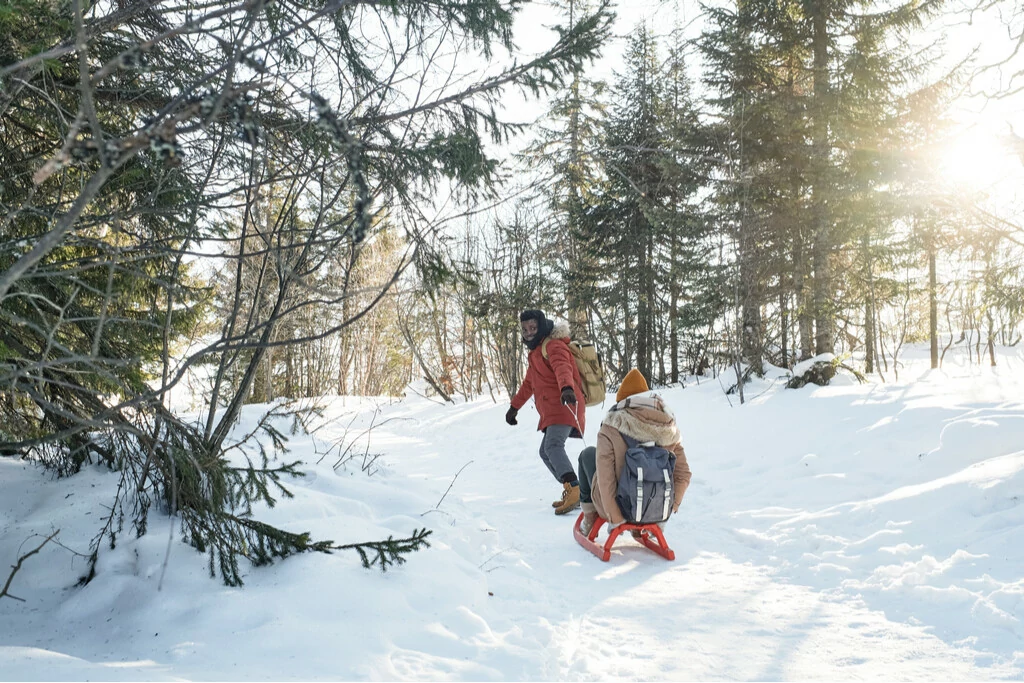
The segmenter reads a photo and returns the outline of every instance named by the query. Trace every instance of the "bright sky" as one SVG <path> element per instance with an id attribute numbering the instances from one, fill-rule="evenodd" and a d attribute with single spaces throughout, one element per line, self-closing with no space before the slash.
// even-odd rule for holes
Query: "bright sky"
<path id="1" fill-rule="evenodd" d="M 699 15 L 699 7 L 694 0 L 675 2 L 668 0 L 632 0 L 628 2 L 620 2 L 615 8 L 616 18 L 613 28 L 614 38 L 606 45 L 603 57 L 586 71 L 590 78 L 613 81 L 613 70 L 619 68 L 626 37 L 641 21 L 655 22 L 658 27 L 658 34 L 667 33 L 671 30 L 677 9 L 681 25 Z M 557 40 L 557 35 L 550 27 L 567 23 L 567 18 L 546 2 L 536 2 L 526 6 L 520 14 L 515 35 L 520 50 L 527 55 L 544 51 Z M 506 110 L 512 119 L 522 121 L 531 121 L 544 114 L 547 106 L 542 102 L 522 100 L 510 97 L 506 103 Z"/>

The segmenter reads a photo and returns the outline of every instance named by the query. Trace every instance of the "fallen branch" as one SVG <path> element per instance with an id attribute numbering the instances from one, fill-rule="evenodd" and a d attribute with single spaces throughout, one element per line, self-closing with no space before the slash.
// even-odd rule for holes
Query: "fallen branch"
<path id="1" fill-rule="evenodd" d="M 8 592 L 10 586 L 15 576 L 22 566 L 25 560 L 36 554 L 61 531 L 58 528 L 37 547 L 33 550 L 19 557 L 15 565 L 12 566 L 12 571 L 8 577 L 6 582 L 2 590 L 0 590 L 0 599 L 6 597 L 24 602 L 24 599 L 13 595 Z"/>
<path id="2" fill-rule="evenodd" d="M 865 375 L 854 368 L 844 363 L 839 363 L 837 366 L 848 371 L 852 373 L 858 381 L 860 383 L 867 383 L 867 379 Z"/>

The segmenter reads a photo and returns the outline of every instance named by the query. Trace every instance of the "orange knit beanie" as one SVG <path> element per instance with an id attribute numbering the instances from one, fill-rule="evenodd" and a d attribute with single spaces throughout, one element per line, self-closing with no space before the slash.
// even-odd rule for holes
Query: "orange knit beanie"
<path id="1" fill-rule="evenodd" d="M 623 379 L 616 395 L 616 402 L 619 402 L 632 395 L 648 391 L 649 389 L 647 382 L 638 369 L 632 368 Z"/>

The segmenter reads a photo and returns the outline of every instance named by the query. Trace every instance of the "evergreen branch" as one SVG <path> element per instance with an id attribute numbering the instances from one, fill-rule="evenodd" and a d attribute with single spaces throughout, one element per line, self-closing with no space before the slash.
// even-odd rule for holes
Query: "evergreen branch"
<path id="1" fill-rule="evenodd" d="M 586 19 L 580 22 L 569 31 L 563 33 L 555 47 L 548 53 L 510 69 L 481 83 L 448 96 L 428 103 L 385 115 L 354 117 L 351 122 L 358 125 L 377 125 L 427 112 L 469 99 L 478 94 L 499 90 L 510 84 L 524 85 L 536 93 L 543 89 L 560 85 L 573 72 L 560 62 L 575 54 L 580 46 L 576 44 L 582 34 L 588 36 L 587 50 L 582 57 L 574 57 L 577 61 L 594 56 L 594 51 L 609 31 L 611 17 L 607 12 L 608 4 L 605 0 L 599 9 Z M 546 71 L 550 73 L 551 80 L 543 80 L 533 74 L 539 71 Z"/>
<path id="2" fill-rule="evenodd" d="M 360 557 L 364 568 L 369 568 L 376 564 L 380 566 L 381 571 L 385 572 L 390 564 L 402 564 L 407 560 L 403 555 L 420 550 L 421 548 L 430 547 L 430 543 L 426 540 L 433 532 L 425 528 L 415 529 L 410 537 L 402 539 L 395 539 L 391 536 L 382 541 L 368 542 L 329 546 L 329 550 L 356 550 Z"/>

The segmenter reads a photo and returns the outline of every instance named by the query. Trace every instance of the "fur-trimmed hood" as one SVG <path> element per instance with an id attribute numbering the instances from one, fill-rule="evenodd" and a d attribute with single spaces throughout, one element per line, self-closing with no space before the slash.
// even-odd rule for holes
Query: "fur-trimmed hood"
<path id="1" fill-rule="evenodd" d="M 616 404 L 608 413 L 598 433 L 595 457 L 595 468 L 591 480 L 592 501 L 596 510 L 601 517 L 612 523 L 617 523 L 625 521 L 621 510 L 616 501 L 619 480 L 626 465 L 627 445 L 623 437 L 627 435 L 642 443 L 652 441 L 673 453 L 676 459 L 674 474 L 674 500 L 673 511 L 677 510 L 689 485 L 692 475 L 688 465 L 674 416 L 660 397 L 647 392 L 633 395 Z"/>
<path id="2" fill-rule="evenodd" d="M 635 395 L 621 401 L 611 408 L 602 423 L 641 442 L 653 441 L 660 446 L 668 446 L 680 442 L 680 435 L 673 413 L 658 395 L 640 396 Z"/>
<path id="3" fill-rule="evenodd" d="M 551 332 L 548 336 L 552 339 L 566 339 L 570 338 L 570 327 L 568 322 L 564 320 L 553 320 L 553 327 Z"/>

